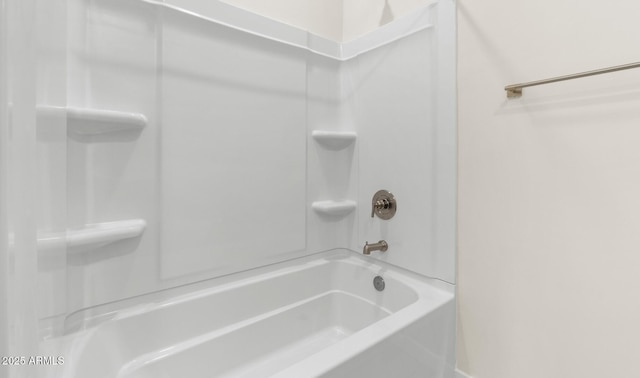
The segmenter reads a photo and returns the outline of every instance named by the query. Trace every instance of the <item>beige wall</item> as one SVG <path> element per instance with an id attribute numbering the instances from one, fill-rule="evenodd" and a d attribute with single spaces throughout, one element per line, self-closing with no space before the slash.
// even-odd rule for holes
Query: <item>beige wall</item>
<path id="1" fill-rule="evenodd" d="M 520 100 L 506 100 L 503 85 L 640 61 L 640 1 L 560 1 L 458 0 L 459 149 L 458 366 L 474 378 L 569 378 L 640 377 L 640 330 L 640 69 L 528 89 Z"/>
<path id="2" fill-rule="evenodd" d="M 314 34 L 338 41 L 349 41 L 365 34 L 391 21 L 427 4 L 435 2 L 432 0 L 274 0 L 270 1 L 254 0 L 220 0 L 222 1 L 309 31 Z"/>
<path id="3" fill-rule="evenodd" d="M 318 35 L 334 40 L 342 41 L 342 6 L 343 0 L 274 0 L 270 1 L 252 0 L 221 0 L 224 2 L 285 23 L 311 32 Z"/>
<path id="4" fill-rule="evenodd" d="M 385 24 L 425 5 L 436 2 L 433 0 L 343 0 L 343 30 L 342 37 L 344 41 L 352 40 L 378 28 Z"/>

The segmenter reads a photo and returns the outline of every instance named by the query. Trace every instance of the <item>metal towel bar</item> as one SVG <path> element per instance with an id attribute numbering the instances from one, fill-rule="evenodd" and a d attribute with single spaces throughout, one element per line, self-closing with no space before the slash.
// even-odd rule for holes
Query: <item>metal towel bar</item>
<path id="1" fill-rule="evenodd" d="M 575 74 L 562 76 L 541 80 L 517 84 L 509 85 L 504 88 L 507 93 L 507 98 L 517 98 L 521 96 L 523 88 L 533 86 L 551 83 L 568 80 L 591 76 L 614 72 L 634 68 L 640 68 L 640 62 L 637 62 L 624 65 L 616 66 L 603 69 L 594 70 Z"/>

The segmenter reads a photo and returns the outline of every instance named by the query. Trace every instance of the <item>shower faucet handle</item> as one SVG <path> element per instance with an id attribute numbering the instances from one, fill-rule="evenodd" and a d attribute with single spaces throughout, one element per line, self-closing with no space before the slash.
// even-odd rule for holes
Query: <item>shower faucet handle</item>
<path id="1" fill-rule="evenodd" d="M 392 193 L 386 190 L 380 190 L 375 193 L 372 199 L 372 208 L 371 215 L 372 219 L 375 215 L 384 220 L 387 220 L 391 218 L 395 215 L 397 207 L 396 201 Z"/>
<path id="2" fill-rule="evenodd" d="M 391 205 L 388 199 L 385 198 L 380 200 L 376 200 L 372 205 L 371 217 L 373 218 L 376 211 L 381 211 L 387 209 L 389 209 Z"/>

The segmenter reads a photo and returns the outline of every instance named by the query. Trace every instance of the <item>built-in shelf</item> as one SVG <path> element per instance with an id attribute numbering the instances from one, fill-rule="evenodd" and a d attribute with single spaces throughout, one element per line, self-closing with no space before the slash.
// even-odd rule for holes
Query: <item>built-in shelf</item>
<path id="1" fill-rule="evenodd" d="M 81 253 L 107 245 L 115 242 L 140 236 L 146 228 L 146 221 L 142 219 L 125 220 L 92 224 L 89 224 L 82 228 L 70 229 L 63 233 L 43 235 L 38 237 L 38 249 L 45 250 L 66 245 L 68 253 L 72 254 L 77 253 Z"/>
<path id="2" fill-rule="evenodd" d="M 67 130 L 69 134 L 81 136 L 89 136 L 128 131 L 138 131 L 144 128 L 148 122 L 146 116 L 140 113 L 88 108 L 41 106 L 38 109 L 39 115 L 43 116 L 61 114 L 59 113 L 66 111 L 67 123 Z"/>
<path id="3" fill-rule="evenodd" d="M 312 133 L 312 137 L 320 144 L 326 148 L 333 150 L 340 150 L 345 148 L 352 144 L 356 140 L 357 136 L 356 132 L 342 131 L 335 131 L 317 130 L 313 130 Z"/>
<path id="4" fill-rule="evenodd" d="M 335 201 L 328 200 L 326 201 L 317 201 L 312 203 L 312 209 L 319 214 L 324 215 L 339 217 L 348 215 L 356 209 L 356 202 L 351 200 Z"/>

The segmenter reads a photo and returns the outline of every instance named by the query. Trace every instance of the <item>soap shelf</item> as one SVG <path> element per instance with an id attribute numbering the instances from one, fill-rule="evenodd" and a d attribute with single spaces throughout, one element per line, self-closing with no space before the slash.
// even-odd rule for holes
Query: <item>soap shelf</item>
<path id="1" fill-rule="evenodd" d="M 342 150 L 348 147 L 354 143 L 357 137 L 357 133 L 352 131 L 339 131 L 317 130 L 313 130 L 311 134 L 313 139 L 324 148 L 331 150 Z M 322 216 L 337 218 L 345 216 L 353 212 L 356 208 L 356 202 L 352 200 L 342 200 L 340 201 L 328 200 L 318 201 L 312 203 L 312 209 L 318 214 Z"/>
<path id="2" fill-rule="evenodd" d="M 312 133 L 312 137 L 320 144 L 326 148 L 333 150 L 340 150 L 345 148 L 352 144 L 356 140 L 357 136 L 357 132 L 341 131 L 335 131 L 317 130 L 313 130 Z"/>
<path id="3" fill-rule="evenodd" d="M 326 201 L 317 201 L 312 203 L 312 208 L 317 214 L 339 217 L 345 216 L 353 212 L 356 208 L 356 202 L 351 200 L 337 201 L 328 200 Z"/>
<path id="4" fill-rule="evenodd" d="M 138 131 L 144 128 L 148 122 L 146 116 L 140 113 L 128 112 L 100 109 L 89 108 L 39 106 L 38 111 L 41 116 L 54 115 L 66 111 L 68 133 L 80 136 L 89 136 L 128 131 Z"/>
<path id="5" fill-rule="evenodd" d="M 115 242 L 140 236 L 146 228 L 146 221 L 142 219 L 131 219 L 118 221 L 90 224 L 86 224 L 84 228 L 70 229 L 65 233 L 43 235 L 38 237 L 38 249 L 44 250 L 66 245 L 68 253 L 72 254 L 85 252 L 88 250 L 96 249 Z"/>

